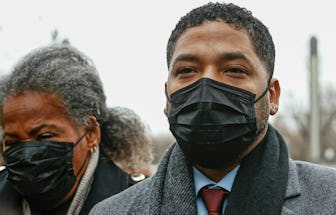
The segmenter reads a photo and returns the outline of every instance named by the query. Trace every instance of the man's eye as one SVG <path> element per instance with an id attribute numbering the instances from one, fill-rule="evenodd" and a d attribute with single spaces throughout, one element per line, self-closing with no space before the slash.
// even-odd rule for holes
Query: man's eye
<path id="1" fill-rule="evenodd" d="M 231 68 L 227 70 L 227 72 L 236 73 L 246 73 L 246 71 L 240 68 L 234 67 L 235 68 Z"/>
<path id="2" fill-rule="evenodd" d="M 177 75 L 182 74 L 180 75 L 186 74 L 193 73 L 191 72 L 196 72 L 195 69 L 191 68 L 181 68 L 183 69 L 179 69 L 177 72 Z"/>

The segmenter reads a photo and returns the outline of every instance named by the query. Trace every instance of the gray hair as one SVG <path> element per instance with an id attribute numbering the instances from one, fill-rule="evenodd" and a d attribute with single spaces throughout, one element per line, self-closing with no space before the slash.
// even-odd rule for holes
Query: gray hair
<path id="1" fill-rule="evenodd" d="M 92 60 L 75 48 L 68 45 L 52 45 L 33 50 L 19 61 L 10 73 L 1 80 L 0 99 L 0 107 L 2 111 L 6 99 L 13 95 L 22 93 L 25 91 L 36 91 L 51 94 L 56 94 L 64 105 L 69 114 L 77 125 L 83 125 L 88 122 L 89 116 L 93 116 L 97 118 L 98 122 L 103 123 L 107 115 L 106 102 L 106 97 L 103 90 L 103 86 Z"/>
<path id="2" fill-rule="evenodd" d="M 107 132 L 102 135 L 107 135 L 106 139 L 110 140 L 101 146 L 108 157 L 117 163 L 123 168 L 131 167 L 135 169 L 140 169 L 142 164 L 151 164 L 153 159 L 152 150 L 152 140 L 149 132 L 149 128 L 145 125 L 137 114 L 132 110 L 128 108 L 124 107 L 116 107 L 112 108 L 109 108 L 109 114 L 108 121 L 106 124 L 106 128 Z"/>

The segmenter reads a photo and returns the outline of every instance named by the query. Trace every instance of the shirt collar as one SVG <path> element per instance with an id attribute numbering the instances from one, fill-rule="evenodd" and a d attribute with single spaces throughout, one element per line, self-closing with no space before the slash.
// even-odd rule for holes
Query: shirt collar
<path id="1" fill-rule="evenodd" d="M 233 184 L 234 181 L 240 166 L 238 166 L 232 170 L 226 175 L 217 183 L 210 179 L 198 170 L 197 168 L 193 167 L 193 174 L 195 187 L 196 195 L 197 195 L 200 190 L 201 189 L 205 186 L 210 187 L 220 187 L 225 189 L 230 192 L 231 192 Z"/>

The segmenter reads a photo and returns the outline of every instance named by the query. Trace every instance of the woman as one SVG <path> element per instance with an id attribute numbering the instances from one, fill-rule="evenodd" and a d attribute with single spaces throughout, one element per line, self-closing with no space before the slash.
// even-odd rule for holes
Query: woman
<path id="1" fill-rule="evenodd" d="M 94 204 L 125 189 L 133 183 L 129 176 L 120 169 L 100 151 L 100 146 L 109 141 L 106 132 L 107 120 L 108 115 L 102 83 L 94 66 L 90 59 L 80 52 L 69 45 L 54 45 L 35 50 L 23 58 L 14 68 L 11 73 L 2 80 L 0 100 L 1 125 L 3 136 L 3 146 L 6 169 L 0 173 L 0 214 L 87 214 Z"/>

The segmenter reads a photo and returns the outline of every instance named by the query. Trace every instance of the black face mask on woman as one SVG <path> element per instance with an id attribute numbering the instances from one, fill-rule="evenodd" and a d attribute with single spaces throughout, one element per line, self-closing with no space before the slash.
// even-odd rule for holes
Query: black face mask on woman
<path id="1" fill-rule="evenodd" d="M 168 116 L 171 131 L 186 157 L 193 163 L 206 168 L 215 169 L 223 169 L 232 165 L 240 159 L 242 155 L 259 134 L 257 131 L 256 118 L 254 104 L 267 93 L 268 88 L 259 98 L 255 100 L 256 95 L 248 91 L 235 87 L 207 78 L 203 78 L 173 93 L 170 98 L 166 97 L 171 103 L 171 107 Z"/>
<path id="2" fill-rule="evenodd" d="M 50 210 L 60 205 L 64 199 L 76 182 L 76 176 L 73 170 L 73 149 L 83 138 L 87 134 L 88 129 L 83 136 L 75 143 L 67 142 L 56 142 L 44 140 L 38 140 L 16 143 L 3 153 L 8 173 L 8 179 L 17 191 L 26 199 L 33 210 L 42 211 Z M 81 172 L 87 160 L 87 158 L 79 170 L 77 174 Z"/>

